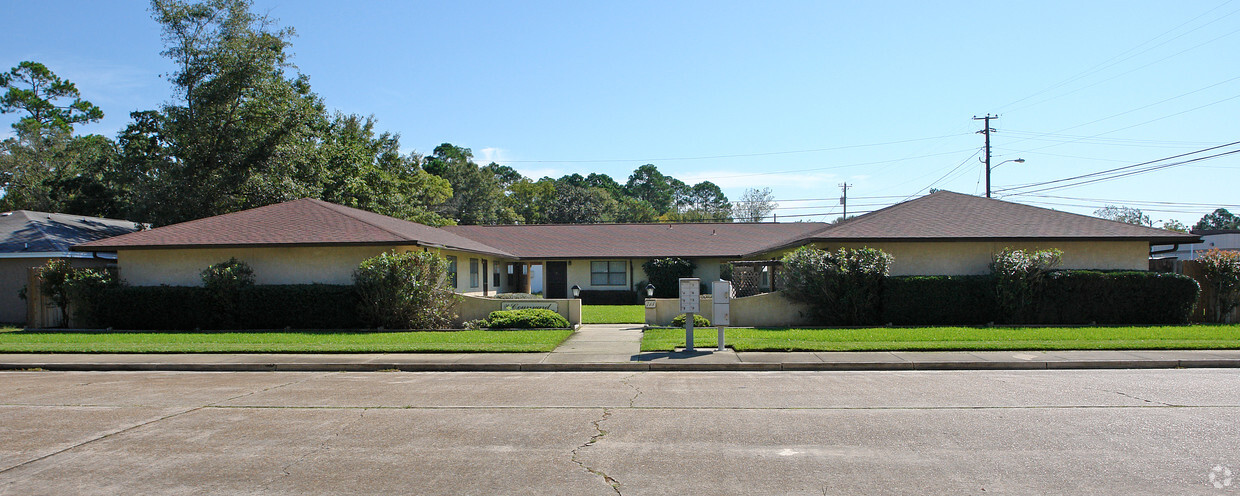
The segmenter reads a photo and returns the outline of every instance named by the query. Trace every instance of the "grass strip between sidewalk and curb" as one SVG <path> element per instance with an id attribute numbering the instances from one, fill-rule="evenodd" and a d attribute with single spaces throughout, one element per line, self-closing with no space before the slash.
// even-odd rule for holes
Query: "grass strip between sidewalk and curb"
<path id="1" fill-rule="evenodd" d="M 584 324 L 641 324 L 645 322 L 645 305 L 582 305 L 582 318 Z"/>
<path id="2" fill-rule="evenodd" d="M 359 332 L 315 331 L 196 332 L 192 331 L 132 332 L 29 330 L 4 328 L 0 330 L 0 352 L 9 353 L 321 353 L 369 353 L 550 352 L 574 332 L 569 329 L 531 330 L 403 331 L 363 331 Z"/>
<path id="3" fill-rule="evenodd" d="M 1125 350 L 1160 349 L 1240 349 L 1240 325 L 1194 325 L 1190 326 L 1075 327 L 1002 328 L 998 327 L 852 328 L 824 329 L 764 328 L 727 328 L 725 336 L 726 345 L 738 351 L 953 351 L 1016 350 Z M 685 330 L 681 328 L 653 328 L 643 332 L 641 351 L 669 351 L 685 345 Z M 695 329 L 695 346 L 701 348 L 717 346 L 717 327 Z"/>

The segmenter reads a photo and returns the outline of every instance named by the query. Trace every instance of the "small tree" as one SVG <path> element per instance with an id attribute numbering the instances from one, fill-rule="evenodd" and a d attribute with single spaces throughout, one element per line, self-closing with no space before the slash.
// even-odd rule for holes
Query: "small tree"
<path id="1" fill-rule="evenodd" d="M 696 266 L 693 261 L 681 258 L 671 257 L 649 260 L 641 265 L 647 276 L 650 284 L 655 285 L 655 298 L 673 298 L 678 296 L 679 290 L 679 279 L 691 277 Z M 639 293 L 645 288 L 638 288 Z"/>
<path id="2" fill-rule="evenodd" d="M 1028 321 L 1034 317 L 1036 299 L 1044 286 L 1047 275 L 1062 262 L 1062 251 L 1054 248 L 1028 252 L 1024 250 L 1006 248 L 995 256 L 990 265 L 991 270 L 996 278 L 996 295 L 998 307 L 1005 321 L 1012 322 Z"/>
<path id="3" fill-rule="evenodd" d="M 67 326 L 69 321 L 68 305 L 70 300 L 68 281 L 72 278 L 73 269 L 68 261 L 63 259 L 52 259 L 38 269 L 38 273 L 40 280 L 39 292 L 59 309 L 61 316 L 61 326 Z"/>
<path id="4" fill-rule="evenodd" d="M 1202 266 L 1203 276 L 1214 292 L 1215 322 L 1223 322 L 1230 311 L 1240 304 L 1240 252 L 1220 250 L 1216 248 L 1207 251 L 1198 258 Z"/>
<path id="5" fill-rule="evenodd" d="M 401 253 L 385 253 L 363 261 L 354 273 L 354 283 L 360 297 L 362 317 L 371 325 L 389 328 L 431 329 L 447 328 L 456 317 L 453 308 L 458 298 L 447 282 L 448 262 L 443 258 L 430 252 L 405 252 Z"/>
<path id="6" fill-rule="evenodd" d="M 810 305 L 818 321 L 846 325 L 870 324 L 877 322 L 883 279 L 888 275 L 893 256 L 881 250 L 872 248 L 848 249 L 842 248 L 835 252 L 802 246 L 782 259 L 786 281 L 783 293 L 793 300 Z"/>
<path id="7" fill-rule="evenodd" d="M 200 273 L 204 287 L 208 291 L 221 325 L 227 327 L 233 327 L 239 324 L 240 302 L 240 293 L 242 289 L 254 285 L 254 273 L 249 265 L 233 257 L 226 261 L 214 264 L 206 268 Z"/>

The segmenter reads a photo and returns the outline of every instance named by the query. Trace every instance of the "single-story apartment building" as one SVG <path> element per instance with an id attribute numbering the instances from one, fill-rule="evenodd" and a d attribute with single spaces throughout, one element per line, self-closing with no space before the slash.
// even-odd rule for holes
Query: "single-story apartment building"
<path id="1" fill-rule="evenodd" d="M 870 246 L 894 254 L 893 275 L 984 274 L 994 254 L 1006 248 L 1058 248 L 1064 251 L 1064 268 L 1147 270 L 1150 245 L 1198 242 L 1200 237 L 997 200 L 941 191 L 835 224 L 819 223 L 710 223 L 455 226 L 436 228 L 313 199 L 303 199 L 177 224 L 78 245 L 77 251 L 116 251 L 121 277 L 132 285 L 199 285 L 199 273 L 208 266 L 234 257 L 249 263 L 259 284 L 350 283 L 353 271 L 362 260 L 386 251 L 432 250 L 448 258 L 454 268 L 453 283 L 458 293 L 482 296 L 503 292 L 528 292 L 530 267 L 541 266 L 546 280 L 545 297 L 565 298 L 573 285 L 585 290 L 639 290 L 647 278 L 641 267 L 647 260 L 666 257 L 688 258 L 696 262 L 696 276 L 707 282 L 719 278 L 721 263 L 740 260 L 770 260 L 806 244 L 826 248 Z"/>
<path id="2" fill-rule="evenodd" d="M 28 285 L 28 272 L 30 268 L 39 267 L 54 259 L 66 259 L 75 267 L 106 267 L 115 265 L 115 255 L 106 250 L 87 252 L 71 250 L 76 245 L 95 240 L 117 236 L 140 230 L 143 225 L 125 220 L 21 210 L 0 213 L 0 323 L 24 323 L 27 319 L 27 302 L 19 298 L 19 292 Z"/>

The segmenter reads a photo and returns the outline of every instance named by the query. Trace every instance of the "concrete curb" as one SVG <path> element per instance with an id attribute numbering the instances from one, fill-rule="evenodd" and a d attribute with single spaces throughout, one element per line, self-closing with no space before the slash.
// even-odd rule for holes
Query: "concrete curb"
<path id="1" fill-rule="evenodd" d="M 93 371 L 177 371 L 210 372 L 366 372 L 392 371 L 413 372 L 569 372 L 752 371 L 898 371 L 921 370 L 1022 370 L 1240 368 L 1240 359 L 1124 360 L 991 361 L 856 362 L 733 362 L 729 363 L 653 362 L 544 363 L 362 362 L 317 363 L 311 362 L 230 362 L 208 363 L 142 362 L 51 362 L 0 362 L 0 370 Z"/>

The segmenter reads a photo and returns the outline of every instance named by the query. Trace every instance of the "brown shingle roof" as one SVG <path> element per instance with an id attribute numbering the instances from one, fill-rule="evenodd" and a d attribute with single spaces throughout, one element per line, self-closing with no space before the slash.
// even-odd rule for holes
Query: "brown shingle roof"
<path id="1" fill-rule="evenodd" d="M 436 228 L 314 199 L 301 199 L 162 227 L 78 245 L 74 249 L 86 251 L 149 248 L 260 246 L 417 244 L 421 246 L 440 247 L 507 257 L 511 255 L 486 244 Z"/>
<path id="2" fill-rule="evenodd" d="M 755 252 L 774 243 L 786 243 L 821 229 L 823 223 L 676 223 L 672 224 L 621 224 L 450 226 L 444 229 L 488 244 L 526 259 L 585 258 L 722 257 L 738 257 Z"/>
<path id="3" fill-rule="evenodd" d="M 1029 239 L 1086 240 L 1138 240 L 1163 244 L 1196 242 L 1197 236 L 1020 204 L 945 191 L 941 191 L 910 201 L 901 203 L 830 226 L 808 236 L 807 241 L 874 240 L 942 240 L 989 239 L 1006 240 Z"/>

